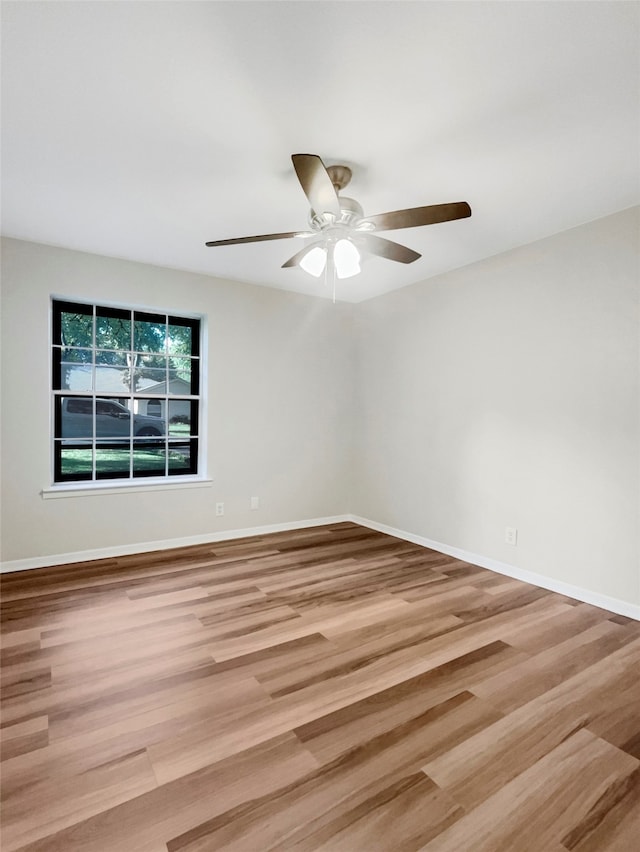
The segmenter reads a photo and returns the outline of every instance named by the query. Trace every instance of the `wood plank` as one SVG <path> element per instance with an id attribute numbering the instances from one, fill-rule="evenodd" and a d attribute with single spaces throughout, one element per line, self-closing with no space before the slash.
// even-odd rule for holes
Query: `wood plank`
<path id="1" fill-rule="evenodd" d="M 286 787 L 314 771 L 318 765 L 292 734 L 286 734 L 242 752 L 229 759 L 205 767 L 199 771 L 122 802 L 40 840 L 19 848 L 25 852 L 51 852 L 58 849 L 67 852 L 114 852 L 126 850 L 145 850 L 150 843 L 155 848 L 177 834 L 185 832 L 217 814 L 226 812 L 243 803 Z"/>
<path id="2" fill-rule="evenodd" d="M 571 834 L 604 798 L 619 801 L 617 792 L 611 797 L 612 788 L 617 791 L 637 769 L 639 762 L 584 730 L 580 730 L 562 742 L 524 772 L 519 775 L 422 848 L 427 852 L 458 852 L 462 849 L 472 849 L 476 852 L 496 852 L 516 849 L 520 852 L 537 852 L 557 846 L 566 835 L 578 837 Z"/>
<path id="3" fill-rule="evenodd" d="M 45 778 L 32 785 L 12 792 L 3 811 L 2 826 L 3 849 L 8 850 L 15 849 L 34 841 L 48 836 L 155 788 L 157 783 L 145 751 L 141 750 L 129 754 L 122 758 L 81 774 Z"/>
<path id="4" fill-rule="evenodd" d="M 571 829 L 561 840 L 566 849 L 577 852 L 600 852 L 605 849 L 611 852 L 628 852 L 638 846 L 640 835 L 640 768 L 636 768 L 632 773 L 613 782 L 602 794 L 584 818 Z"/>
<path id="5" fill-rule="evenodd" d="M 562 634 L 558 634 L 558 644 L 533 656 L 527 656 L 520 662 L 512 666 L 508 672 L 501 672 L 481 680 L 472 686 L 474 693 L 490 701 L 505 712 L 514 710 L 546 692 L 591 665 L 600 661 L 635 638 L 631 633 L 605 620 L 562 642 Z"/>
<path id="6" fill-rule="evenodd" d="M 637 677 L 634 665 L 640 653 L 640 640 L 635 640 L 607 657 L 602 661 L 587 668 L 502 718 L 494 724 L 451 749 L 448 753 L 425 765 L 423 769 L 438 785 L 452 793 L 466 808 L 474 807 L 518 775 L 522 773 L 578 730 L 588 725 L 589 721 L 604 709 L 615 691 L 623 688 Z"/>

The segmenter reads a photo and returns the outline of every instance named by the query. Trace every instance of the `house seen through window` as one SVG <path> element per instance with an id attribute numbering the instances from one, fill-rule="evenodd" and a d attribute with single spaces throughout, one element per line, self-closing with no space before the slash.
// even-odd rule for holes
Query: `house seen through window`
<path id="1" fill-rule="evenodd" d="M 201 356 L 200 349 L 200 319 L 124 308 L 56 300 L 53 304 L 52 366 L 54 482 L 136 479 L 147 477 L 193 476 L 198 473 Z"/>

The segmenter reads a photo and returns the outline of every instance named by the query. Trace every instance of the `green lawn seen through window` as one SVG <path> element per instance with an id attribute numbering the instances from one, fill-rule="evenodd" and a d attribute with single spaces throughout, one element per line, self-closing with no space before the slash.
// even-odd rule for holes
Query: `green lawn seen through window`
<path id="1" fill-rule="evenodd" d="M 129 471 L 131 454 L 128 448 L 124 449 L 96 449 L 96 470 L 100 475 L 116 474 Z M 76 449 L 62 448 L 62 474 L 67 475 L 75 475 L 90 474 L 92 470 L 92 451 L 88 449 Z M 144 472 L 155 473 L 165 470 L 165 448 L 138 448 L 133 451 L 133 463 L 134 471 L 138 473 Z M 169 470 L 189 469 L 189 458 L 180 452 L 169 450 Z"/>
<path id="2" fill-rule="evenodd" d="M 191 427 L 189 423 L 169 423 L 169 435 L 189 435 L 190 433 Z"/>

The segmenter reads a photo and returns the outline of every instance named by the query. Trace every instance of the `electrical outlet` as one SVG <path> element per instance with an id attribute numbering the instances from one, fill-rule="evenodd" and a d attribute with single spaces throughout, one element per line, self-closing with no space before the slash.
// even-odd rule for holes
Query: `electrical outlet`
<path id="1" fill-rule="evenodd" d="M 250 509 L 253 510 L 258 510 L 260 506 L 260 498 L 257 496 L 252 496 L 250 500 Z"/>
<path id="2" fill-rule="evenodd" d="M 215 512 L 216 516 L 224 516 L 224 502 L 220 502 L 215 504 Z"/>
<path id="3" fill-rule="evenodd" d="M 505 543 L 515 546 L 517 545 L 517 529 L 512 527 L 505 527 Z"/>

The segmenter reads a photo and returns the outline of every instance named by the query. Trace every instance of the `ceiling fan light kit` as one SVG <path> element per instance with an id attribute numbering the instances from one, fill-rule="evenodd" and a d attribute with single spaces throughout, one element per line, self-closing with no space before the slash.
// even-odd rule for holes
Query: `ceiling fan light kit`
<path id="1" fill-rule="evenodd" d="M 337 241 L 333 249 L 333 254 L 337 277 L 341 279 L 352 277 L 360 273 L 360 254 L 354 243 L 344 238 Z"/>
<path id="2" fill-rule="evenodd" d="M 304 271 L 313 276 L 319 278 L 325 270 L 327 258 L 327 251 L 321 247 L 316 245 L 310 248 L 300 261 L 299 265 Z"/>
<path id="3" fill-rule="evenodd" d="M 283 263 L 282 268 L 298 267 L 318 279 L 324 271 L 327 280 L 331 271 L 334 278 L 345 279 L 361 273 L 361 254 L 374 255 L 405 264 L 415 262 L 421 255 L 409 248 L 376 235 L 372 232 L 414 227 L 465 218 L 471 216 L 471 209 L 466 201 L 412 208 L 365 217 L 362 207 L 356 200 L 339 194 L 350 182 L 352 175 L 351 169 L 343 165 L 325 166 L 320 157 L 312 154 L 293 154 L 292 161 L 296 174 L 311 207 L 309 218 L 310 231 L 287 232 L 206 242 L 209 247 L 298 237 L 307 238 L 314 237 L 314 241 Z"/>

